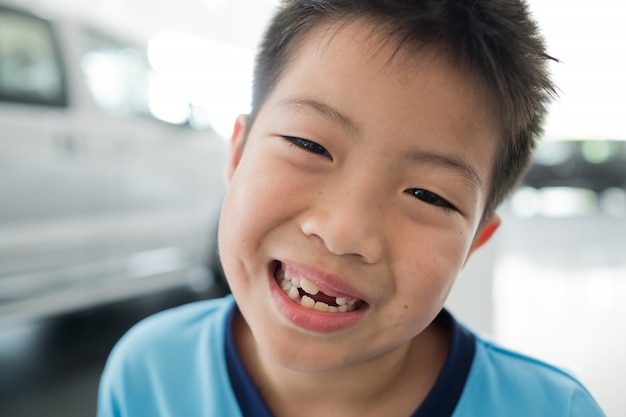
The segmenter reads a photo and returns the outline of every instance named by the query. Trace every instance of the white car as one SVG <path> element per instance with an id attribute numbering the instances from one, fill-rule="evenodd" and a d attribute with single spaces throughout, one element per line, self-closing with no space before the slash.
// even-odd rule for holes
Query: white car
<path id="1" fill-rule="evenodd" d="M 216 255 L 216 224 L 224 190 L 223 173 L 227 143 L 210 128 L 199 129 L 192 127 L 193 117 L 180 126 L 154 118 L 150 100 L 152 72 L 143 49 L 116 39 L 101 31 L 70 20 L 42 18 L 31 12 L 0 3 L 0 321 L 39 318 L 187 285 L 206 291 L 213 283 L 214 272 L 219 268 Z"/>

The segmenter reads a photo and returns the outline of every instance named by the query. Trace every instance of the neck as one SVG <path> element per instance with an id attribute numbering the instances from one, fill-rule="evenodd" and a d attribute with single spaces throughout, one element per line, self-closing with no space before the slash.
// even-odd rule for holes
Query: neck
<path id="1" fill-rule="evenodd" d="M 321 415 L 346 417 L 350 416 L 411 415 L 420 405 L 434 384 L 443 366 L 449 348 L 450 336 L 447 331 L 432 324 L 416 337 L 392 351 L 368 360 L 326 372 L 316 373 L 304 373 L 285 367 L 263 354 L 243 319 L 240 315 L 235 321 L 236 344 L 242 360 L 252 379 L 275 416 L 316 416 Z"/>

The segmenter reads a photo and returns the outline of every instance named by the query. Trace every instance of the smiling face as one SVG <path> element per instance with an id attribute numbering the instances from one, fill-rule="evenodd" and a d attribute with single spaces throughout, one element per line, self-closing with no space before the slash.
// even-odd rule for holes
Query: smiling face
<path id="1" fill-rule="evenodd" d="M 389 59 L 396 47 L 373 38 L 368 27 L 350 23 L 335 31 L 317 28 L 308 35 L 262 107 L 243 146 L 244 118 L 239 118 L 233 138 L 233 152 L 228 175 L 230 183 L 220 222 L 219 246 L 225 273 L 245 321 L 244 332 L 252 332 L 261 359 L 297 371 L 318 373 L 341 369 L 406 351 L 412 339 L 423 332 L 442 307 L 456 277 L 475 245 L 474 240 L 487 196 L 498 131 L 485 94 L 467 76 L 451 67 L 445 59 L 426 53 Z"/>

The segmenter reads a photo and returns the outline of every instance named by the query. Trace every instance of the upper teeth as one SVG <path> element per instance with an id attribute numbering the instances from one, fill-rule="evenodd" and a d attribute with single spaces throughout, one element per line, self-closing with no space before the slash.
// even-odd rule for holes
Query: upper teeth
<path id="1" fill-rule="evenodd" d="M 292 299 L 307 308 L 323 312 L 332 312 L 332 313 L 352 311 L 356 309 L 358 300 L 342 296 L 334 298 L 336 305 L 329 305 L 323 302 L 314 300 L 311 296 L 315 295 L 319 293 L 319 288 L 317 284 L 307 279 L 299 279 L 290 277 L 287 271 L 283 271 L 283 278 L 280 284 L 283 291 Z M 300 288 L 308 294 L 301 297 L 298 288 Z"/>
<path id="2" fill-rule="evenodd" d="M 319 291 L 319 290 L 318 286 L 314 283 L 306 279 L 302 279 L 300 282 L 300 287 L 306 292 L 312 295 L 316 295 Z"/>

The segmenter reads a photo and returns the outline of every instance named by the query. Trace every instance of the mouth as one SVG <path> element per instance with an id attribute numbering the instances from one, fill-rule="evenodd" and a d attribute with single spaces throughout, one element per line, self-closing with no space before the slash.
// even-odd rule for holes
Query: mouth
<path id="1" fill-rule="evenodd" d="M 320 312 L 340 314 L 355 311 L 361 308 L 365 305 L 365 301 L 345 295 L 333 295 L 327 294 L 320 290 L 318 284 L 305 278 L 300 278 L 292 277 L 280 261 L 275 261 L 274 276 L 282 291 L 292 300 L 296 303 L 306 308 Z"/>

